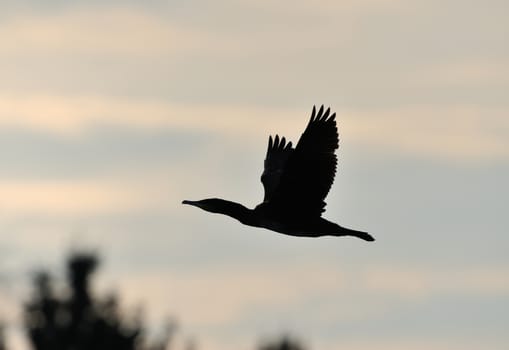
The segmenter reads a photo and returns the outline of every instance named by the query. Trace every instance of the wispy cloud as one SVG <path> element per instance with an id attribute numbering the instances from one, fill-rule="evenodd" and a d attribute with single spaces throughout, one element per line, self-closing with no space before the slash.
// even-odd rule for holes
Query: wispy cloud
<path id="1" fill-rule="evenodd" d="M 408 8 L 401 0 L 369 0 L 338 2 L 323 0 L 318 3 L 307 0 L 300 0 L 289 6 L 266 1 L 249 1 L 238 3 L 227 1 L 218 1 L 213 5 L 204 3 L 201 10 L 184 6 L 174 9 L 173 5 L 152 7 L 129 4 L 114 4 L 64 6 L 55 11 L 18 11 L 0 22 L 0 52 L 4 55 L 57 54 L 75 54 L 106 57 L 111 55 L 139 57 L 174 56 L 185 57 L 190 54 L 199 54 L 205 57 L 263 57 L 270 52 L 289 52 L 327 47 L 332 48 L 351 40 L 357 26 L 356 19 L 366 13 L 399 11 Z M 175 16 L 173 12 L 178 12 L 181 16 Z M 233 17 L 232 12 L 238 13 Z"/>
<path id="2" fill-rule="evenodd" d="M 94 8 L 71 8 L 53 13 L 24 13 L 0 22 L 1 53 L 8 56 L 31 55 L 80 55 L 106 57 L 114 55 L 119 57 L 126 56 L 148 59 L 152 57 L 185 57 L 198 54 L 211 58 L 216 56 L 227 57 L 245 57 L 250 54 L 260 56 L 268 51 L 279 50 L 283 39 L 289 40 L 283 45 L 287 48 L 306 48 L 303 42 L 311 43 L 316 39 L 314 46 L 319 46 L 331 41 L 320 40 L 320 34 L 327 30 L 320 25 L 311 25 L 313 31 L 301 30 L 300 40 L 290 31 L 275 30 L 272 39 L 268 41 L 270 33 L 259 28 L 239 32 L 236 36 L 216 29 L 207 21 L 210 17 L 204 18 L 207 27 L 196 23 L 193 27 L 174 20 L 163 11 L 156 12 L 141 8 L 111 6 Z M 268 26 L 281 26 L 276 16 L 262 16 Z M 341 24 L 345 30 L 341 37 L 346 38 L 350 36 L 347 25 Z M 223 21 L 229 21 L 230 17 L 217 11 L 216 16 L 223 17 Z M 330 14 L 323 10 L 321 14 Z M 251 42 L 258 42 L 255 47 Z"/>
<path id="3" fill-rule="evenodd" d="M 112 55 L 132 55 L 139 56 L 169 54 L 177 52 L 201 51 L 215 47 L 219 44 L 210 34 L 176 26 L 159 15 L 145 11 L 141 9 L 116 7 L 101 8 L 94 9 L 81 8 L 49 13 L 23 13 L 6 20 L 0 22 L 0 39 L 2 43 L 0 50 L 4 55 L 35 54 L 92 54 L 105 56 Z"/>
<path id="4" fill-rule="evenodd" d="M 505 108 L 485 108 L 473 105 L 439 106 L 424 106 L 420 105 L 384 110 L 363 111 L 355 112 L 347 119 L 350 123 L 344 123 L 344 131 L 358 141 L 370 146 L 374 149 L 384 148 L 390 152 L 409 154 L 432 157 L 438 159 L 455 159 L 463 161 L 475 161 L 485 159 L 507 159 L 509 155 L 509 120 L 503 116 L 508 112 Z"/>
<path id="5" fill-rule="evenodd" d="M 186 316 L 187 323 L 213 325 L 240 322 L 241 318 L 254 309 L 265 309 L 290 310 L 299 305 L 306 305 L 307 300 L 320 300 L 327 303 L 325 296 L 335 296 L 327 301 L 333 304 L 320 305 L 313 304 L 318 313 L 308 314 L 309 317 L 316 317 L 333 322 L 340 320 L 353 321 L 373 316 L 380 317 L 394 306 L 386 300 L 397 300 L 406 299 L 406 303 L 422 303 L 449 295 L 456 296 L 492 297 L 509 295 L 509 281 L 507 268 L 494 266 L 471 270 L 455 269 L 438 271 L 431 268 L 424 269 L 415 267 L 402 268 L 398 266 L 389 266 L 383 267 L 369 266 L 360 271 L 338 270 L 323 264 L 310 264 L 306 269 L 303 265 L 297 270 L 292 266 L 272 266 L 269 270 L 246 266 L 232 267 L 225 269 L 211 268 L 201 271 L 187 271 L 181 274 L 170 271 L 148 274 L 123 276 L 122 289 L 126 291 L 126 298 L 132 302 L 138 300 L 144 296 L 151 309 L 157 309 L 156 305 L 167 305 L 169 290 L 178 313 Z M 370 302 L 364 310 L 359 304 L 353 309 L 349 309 L 347 305 L 343 305 L 340 313 L 334 308 L 340 296 L 347 298 L 354 295 L 364 295 L 368 299 L 376 296 L 377 302 Z M 157 313 L 159 317 L 163 317 L 165 311 L 160 309 Z"/>
<path id="6" fill-rule="evenodd" d="M 264 140 L 269 134 L 280 133 L 289 137 L 297 138 L 305 127 L 310 111 L 297 108 L 278 108 L 274 107 L 176 104 L 157 100 L 134 99 L 91 96 L 0 96 L 0 128 L 20 128 L 52 133 L 65 136 L 78 136 L 102 126 L 114 126 L 153 131 L 163 128 L 184 132 L 202 132 L 227 135 L 236 139 Z M 350 140 L 377 150 L 384 149 L 388 152 L 464 160 L 497 159 L 509 157 L 509 126 L 505 108 L 485 108 L 472 105 L 451 106 L 412 106 L 395 109 L 356 111 L 338 111 L 339 130 Z"/>
<path id="7" fill-rule="evenodd" d="M 158 100 L 150 100 L 93 96 L 0 96 L 0 127 L 9 127 L 36 130 L 64 135 L 78 135 L 95 127 L 106 126 L 114 126 L 153 130 L 164 128 L 186 131 L 196 131 L 219 132 L 246 135 L 255 132 L 267 132 L 258 127 L 261 118 L 268 121 L 272 120 L 271 124 L 283 125 L 291 119 L 295 119 L 295 110 L 274 109 L 255 106 L 195 105 L 174 104 Z"/>
<path id="8" fill-rule="evenodd" d="M 209 269 L 199 272 L 174 273 L 167 271 L 156 274 L 152 273 L 123 278 L 122 286 L 126 293 L 126 298 L 130 300 L 139 300 L 146 292 L 145 287 L 150 289 L 150 303 L 159 301 L 161 306 L 167 304 L 168 293 L 171 289 L 172 300 L 177 301 L 172 307 L 178 307 L 178 313 L 184 315 L 187 321 L 192 323 L 213 325 L 234 322 L 245 312 L 254 307 L 273 307 L 297 303 L 301 297 L 317 291 L 335 289 L 344 283 L 342 276 L 336 272 L 333 279 L 330 271 L 309 269 L 279 268 L 275 267 L 268 271 L 261 271 L 257 268 L 243 266 L 242 272 L 235 268 L 229 269 Z M 302 285 L 302 275 L 310 278 L 306 286 Z M 207 299 L 207 303 L 199 302 Z"/>
<path id="9" fill-rule="evenodd" d="M 78 216 L 113 213 L 145 208 L 150 205 L 151 192 L 140 184 L 126 183 L 122 184 L 121 181 L 97 181 L 88 179 L 69 181 L 62 180 L 54 181 L 0 181 L 0 190 L 2 194 L 0 201 L 0 209 L 5 216 L 19 216 L 40 215 L 53 216 L 57 215 L 72 216 Z"/>
<path id="10" fill-rule="evenodd" d="M 442 269 L 438 271 L 430 268 L 425 269 L 421 268 L 406 268 L 390 266 L 369 268 L 364 275 L 364 285 L 367 289 L 377 293 L 391 294 L 413 299 L 433 298 L 440 295 L 505 296 L 509 295 L 509 272 L 507 267 L 496 266 L 464 270 L 460 269 Z"/>
<path id="11" fill-rule="evenodd" d="M 500 87 L 509 85 L 509 63 L 502 59 L 496 60 L 487 60 L 471 59 L 466 61 L 450 62 L 430 66 L 409 74 L 407 82 L 411 85 L 418 87 L 454 87 L 458 88 L 487 87 Z"/>
<path id="12" fill-rule="evenodd" d="M 425 339 L 392 331 L 384 337 L 380 344 L 379 334 L 372 334 L 370 340 L 361 341 L 354 335 L 344 337 L 340 325 L 348 329 L 348 325 L 362 323 L 373 325 L 383 333 L 382 320 L 404 314 L 417 305 L 432 305 L 443 298 L 469 298 L 472 302 L 509 295 L 509 282 L 507 268 L 496 266 L 486 266 L 482 268 L 454 268 L 438 270 L 432 267 L 402 266 L 386 265 L 381 267 L 372 265 L 354 271 L 347 269 L 334 269 L 325 263 L 299 264 L 299 270 L 293 265 L 273 265 L 268 269 L 253 265 L 240 264 L 226 269 L 210 266 L 204 269 L 181 272 L 171 269 L 139 274 L 132 273 L 117 275 L 127 304 L 142 302 L 151 310 L 151 319 L 162 319 L 169 312 L 183 316 L 182 321 L 190 329 L 201 329 L 204 343 L 211 344 L 227 343 L 232 338 L 224 339 L 215 330 L 224 330 L 246 323 L 258 325 L 256 320 L 269 314 L 276 319 L 281 315 L 306 315 L 292 323 L 298 329 L 309 324 L 315 325 L 315 341 L 311 344 L 327 349 L 336 349 L 341 345 L 360 350 L 373 348 L 375 341 L 381 349 L 402 349 L 411 344 L 417 349 L 426 348 L 425 344 L 435 344 L 438 349 L 460 349 L 465 337 L 441 339 L 439 334 L 429 334 Z M 482 334 L 477 334 L 476 339 L 484 339 Z M 237 336 L 244 337 L 242 328 Z M 327 334 L 320 338 L 321 331 Z M 328 329 L 319 331 L 320 326 Z"/>
<path id="13" fill-rule="evenodd" d="M 473 336 L 469 339 L 437 336 L 432 339 L 428 337 L 413 338 L 402 335 L 401 337 L 392 337 L 388 339 L 386 337 L 382 340 L 377 339 L 373 340 L 348 340 L 336 339 L 330 342 L 322 341 L 316 342 L 316 346 L 321 349 L 328 350 L 346 349 L 353 350 L 373 350 L 373 348 L 381 350 L 427 350 L 431 349 L 436 350 L 477 350 L 482 348 L 488 346 L 492 349 L 502 350 L 499 340 L 487 337 L 479 337 Z"/>

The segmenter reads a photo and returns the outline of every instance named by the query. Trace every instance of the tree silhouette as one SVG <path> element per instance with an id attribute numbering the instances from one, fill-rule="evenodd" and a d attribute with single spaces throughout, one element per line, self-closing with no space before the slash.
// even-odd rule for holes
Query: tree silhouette
<path id="1" fill-rule="evenodd" d="M 287 336 L 286 336 L 279 340 L 270 342 L 259 347 L 259 350 L 305 350 L 304 346 L 302 345 L 297 341 Z"/>
<path id="2" fill-rule="evenodd" d="M 5 343 L 4 330 L 4 326 L 2 322 L 0 322 L 0 350 L 5 350 L 7 349 Z"/>
<path id="3" fill-rule="evenodd" d="M 56 284 L 49 273 L 45 271 L 41 271 L 34 275 L 34 293 L 30 301 L 26 303 L 24 310 L 24 320 L 28 338 L 34 350 L 170 350 L 170 345 L 176 330 L 176 324 L 173 320 L 167 324 L 166 331 L 162 337 L 149 345 L 144 338 L 144 329 L 139 316 L 128 317 L 121 312 L 116 296 L 98 297 L 91 291 L 91 279 L 100 264 L 96 254 L 82 252 L 72 254 L 67 261 L 67 289 L 55 288 Z M 290 337 L 286 336 L 278 340 L 262 343 L 257 350 L 306 350 L 304 346 Z M 3 337 L 2 326 L 0 322 L 0 350 L 6 350 Z M 187 344 L 186 349 L 197 349 L 193 340 Z"/>
<path id="4" fill-rule="evenodd" d="M 57 293 L 50 275 L 46 272 L 39 272 L 34 278 L 35 292 L 31 301 L 25 305 L 25 322 L 30 342 L 35 350 L 113 350 L 167 350 L 171 335 L 170 332 L 164 340 L 153 346 L 143 346 L 142 341 L 142 325 L 138 317 L 127 318 L 119 310 L 116 297 L 96 298 L 90 290 L 90 280 L 98 265 L 99 261 L 94 254 L 86 253 L 75 253 L 67 260 L 67 273 L 68 293 Z"/>

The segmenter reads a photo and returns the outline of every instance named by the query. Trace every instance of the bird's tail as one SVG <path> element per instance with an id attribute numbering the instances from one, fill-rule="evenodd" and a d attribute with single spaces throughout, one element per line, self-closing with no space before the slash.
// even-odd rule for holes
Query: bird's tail
<path id="1" fill-rule="evenodd" d="M 366 232 L 354 230 L 339 226 L 341 227 L 341 230 L 340 235 L 347 235 L 356 237 L 362 239 L 366 241 L 373 241 L 375 240 L 373 236 Z"/>

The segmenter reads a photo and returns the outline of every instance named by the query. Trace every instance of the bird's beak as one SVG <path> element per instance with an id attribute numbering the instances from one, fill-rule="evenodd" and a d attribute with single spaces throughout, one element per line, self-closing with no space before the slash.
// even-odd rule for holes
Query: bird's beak
<path id="1" fill-rule="evenodd" d="M 208 210 L 204 207 L 206 207 L 206 204 L 201 201 L 197 201 L 183 200 L 182 203 L 183 204 L 194 206 L 204 210 Z"/>

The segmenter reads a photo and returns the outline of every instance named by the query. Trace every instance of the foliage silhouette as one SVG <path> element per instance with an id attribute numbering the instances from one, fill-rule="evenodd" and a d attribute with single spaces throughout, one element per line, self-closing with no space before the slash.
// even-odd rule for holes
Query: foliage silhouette
<path id="1" fill-rule="evenodd" d="M 75 253 L 67 260 L 67 279 L 69 290 L 67 295 L 56 292 L 50 275 L 44 271 L 37 273 L 34 280 L 35 290 L 32 300 L 25 305 L 25 323 L 29 339 L 33 348 L 37 350 L 141 350 L 167 350 L 171 335 L 169 332 L 166 338 L 157 344 L 149 346 L 143 344 L 143 330 L 140 319 L 136 317 L 127 317 L 120 312 L 117 301 L 114 296 L 99 298 L 93 295 L 90 289 L 90 280 L 98 265 L 99 261 L 94 254 L 84 253 Z"/>
<path id="2" fill-rule="evenodd" d="M 99 265 L 99 260 L 95 254 L 82 252 L 72 254 L 67 261 L 67 291 L 55 288 L 56 284 L 49 273 L 45 271 L 41 271 L 34 275 L 34 293 L 30 301 L 25 304 L 24 313 L 24 320 L 28 338 L 33 350 L 172 350 L 171 344 L 177 328 L 174 321 L 168 322 L 164 335 L 156 341 L 150 344 L 145 341 L 144 332 L 140 317 L 128 317 L 119 310 L 116 296 L 98 297 L 91 291 L 91 280 Z M 281 340 L 264 343 L 257 350 L 304 350 L 306 348 L 290 337 L 283 337 Z M 0 322 L 0 350 L 6 350 L 1 324 Z M 191 340 L 184 349 L 193 350 L 197 349 L 195 342 Z"/>
<path id="3" fill-rule="evenodd" d="M 259 347 L 259 350 L 305 350 L 304 346 L 302 345 L 297 341 L 287 336 L 286 336 L 281 339 L 281 340 L 270 342 Z"/>
<path id="4" fill-rule="evenodd" d="M 0 350 L 4 350 L 8 349 L 6 347 L 4 333 L 4 326 L 0 321 Z"/>

